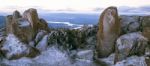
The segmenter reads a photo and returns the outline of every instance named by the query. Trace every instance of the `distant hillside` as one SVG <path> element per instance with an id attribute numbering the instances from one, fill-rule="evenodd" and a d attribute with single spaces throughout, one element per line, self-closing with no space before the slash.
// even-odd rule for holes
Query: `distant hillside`
<path id="1" fill-rule="evenodd" d="M 5 16 L 0 16 L 0 27 L 3 27 L 5 23 Z"/>

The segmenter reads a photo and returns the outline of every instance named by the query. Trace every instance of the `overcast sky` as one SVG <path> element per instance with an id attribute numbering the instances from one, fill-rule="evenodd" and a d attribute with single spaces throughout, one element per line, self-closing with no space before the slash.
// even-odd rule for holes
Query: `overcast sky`
<path id="1" fill-rule="evenodd" d="M 0 12 L 2 12 L 9 13 L 14 11 L 15 10 L 23 11 L 29 8 L 35 8 L 42 11 L 39 12 L 58 11 L 65 11 L 63 10 L 70 11 L 98 11 L 102 9 L 100 8 L 105 8 L 109 6 L 116 6 L 120 8 L 120 11 L 125 11 L 131 9 L 140 10 L 138 9 L 139 7 L 142 12 L 142 8 L 146 8 L 146 10 L 150 11 L 150 9 L 147 8 L 150 8 L 150 0 L 0 0 L 1 4 L 0 2 Z M 131 10 L 131 12 L 134 12 L 134 10 Z M 137 10 L 136 12 L 138 12 Z"/>

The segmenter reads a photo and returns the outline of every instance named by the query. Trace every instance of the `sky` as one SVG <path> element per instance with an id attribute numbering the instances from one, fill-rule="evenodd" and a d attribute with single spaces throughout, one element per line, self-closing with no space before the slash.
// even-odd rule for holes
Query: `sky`
<path id="1" fill-rule="evenodd" d="M 127 11 L 135 13 L 142 13 L 142 12 L 150 14 L 150 0 L 0 0 L 1 4 L 0 2 L 0 12 L 5 13 L 10 13 L 14 11 L 14 10 L 18 10 L 22 12 L 25 10 L 29 9 L 30 8 L 34 8 L 39 9 L 37 10 L 41 13 L 45 13 L 53 11 L 76 11 L 83 12 L 98 11 L 96 12 L 101 11 L 105 8 L 109 7 L 110 6 L 114 6 L 118 7 L 119 11 L 122 12 L 127 12 Z"/>

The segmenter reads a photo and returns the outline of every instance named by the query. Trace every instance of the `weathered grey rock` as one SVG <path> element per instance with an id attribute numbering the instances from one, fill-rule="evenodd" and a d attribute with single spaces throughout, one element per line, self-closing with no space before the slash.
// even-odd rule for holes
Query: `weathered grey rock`
<path id="1" fill-rule="evenodd" d="M 19 40 L 16 36 L 12 34 L 8 34 L 8 37 L 7 35 L 6 40 L 3 45 L 1 49 L 2 51 L 5 55 L 7 59 L 17 59 L 22 57 L 26 57 L 24 56 L 29 57 L 34 57 L 39 54 L 39 51 L 29 46 L 28 45 L 21 42 Z"/>
<path id="2" fill-rule="evenodd" d="M 116 39 L 117 39 L 120 34 L 120 22 L 118 16 L 118 12 L 116 7 L 108 7 L 108 8 L 104 10 L 100 17 L 100 20 L 98 25 L 99 25 L 98 29 L 99 29 L 97 33 L 97 44 L 96 48 L 98 55 L 98 57 L 105 57 L 109 56 L 113 51 L 114 53 L 114 48 Z"/>
<path id="3" fill-rule="evenodd" d="M 48 66 L 69 66 L 70 65 L 71 66 L 70 63 L 69 59 L 66 53 L 64 52 L 62 52 L 55 47 L 54 46 L 47 49 L 47 50 L 42 52 L 41 55 L 40 55 L 33 59 L 35 61 L 37 62 L 35 63 L 48 64 Z M 50 62 L 50 60 L 51 60 L 51 61 Z"/>
<path id="4" fill-rule="evenodd" d="M 37 43 L 44 37 L 45 34 L 46 36 L 47 32 L 43 30 L 40 30 L 37 34 L 35 40 L 36 44 Z"/>
<path id="5" fill-rule="evenodd" d="M 77 54 L 77 58 L 80 59 L 89 60 L 93 60 L 93 51 L 91 50 L 82 50 L 84 51 L 79 51 Z"/>
<path id="6" fill-rule="evenodd" d="M 143 34 L 140 32 L 134 32 L 136 33 L 132 33 L 126 34 L 118 38 L 117 41 L 116 50 L 117 48 L 116 53 L 116 57 L 114 61 L 116 62 L 124 59 L 128 57 L 128 56 L 135 55 L 144 55 L 145 51 L 145 49 L 148 43 L 148 39 L 141 35 Z"/>
<path id="7" fill-rule="evenodd" d="M 47 49 L 48 45 L 48 35 L 45 35 L 42 39 L 36 46 L 36 48 L 40 50 L 41 51 L 43 51 Z"/>
<path id="8" fill-rule="evenodd" d="M 114 62 L 115 54 L 112 54 L 107 57 L 103 58 L 99 58 L 100 61 L 106 64 L 106 66 L 113 66 L 114 64 Z"/>
<path id="9" fill-rule="evenodd" d="M 134 32 L 140 31 L 141 21 L 140 20 L 140 16 L 126 16 L 124 15 L 120 17 L 121 19 L 121 30 L 122 28 L 121 32 L 122 34 Z"/>
<path id="10" fill-rule="evenodd" d="M 130 57 L 129 57 L 126 59 L 122 61 L 118 62 L 117 62 L 115 66 L 147 66 L 146 61 L 145 63 L 145 58 L 144 57 L 132 56 Z"/>

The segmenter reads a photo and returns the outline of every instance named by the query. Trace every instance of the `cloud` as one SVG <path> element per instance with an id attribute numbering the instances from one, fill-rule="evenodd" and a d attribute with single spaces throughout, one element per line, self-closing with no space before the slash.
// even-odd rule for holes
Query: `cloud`
<path id="1" fill-rule="evenodd" d="M 150 15 L 150 5 L 146 5 L 148 6 L 135 7 L 123 6 L 118 7 L 118 10 L 119 14 L 127 14 L 138 15 L 139 13 L 139 15 L 143 14 L 146 15 Z M 106 8 L 94 8 L 93 11 L 100 12 L 101 12 Z"/>
<path id="2" fill-rule="evenodd" d="M 128 6 L 119 7 L 118 10 L 120 14 L 137 14 L 150 15 L 150 4 L 149 6 L 135 7 L 126 7 Z"/>

